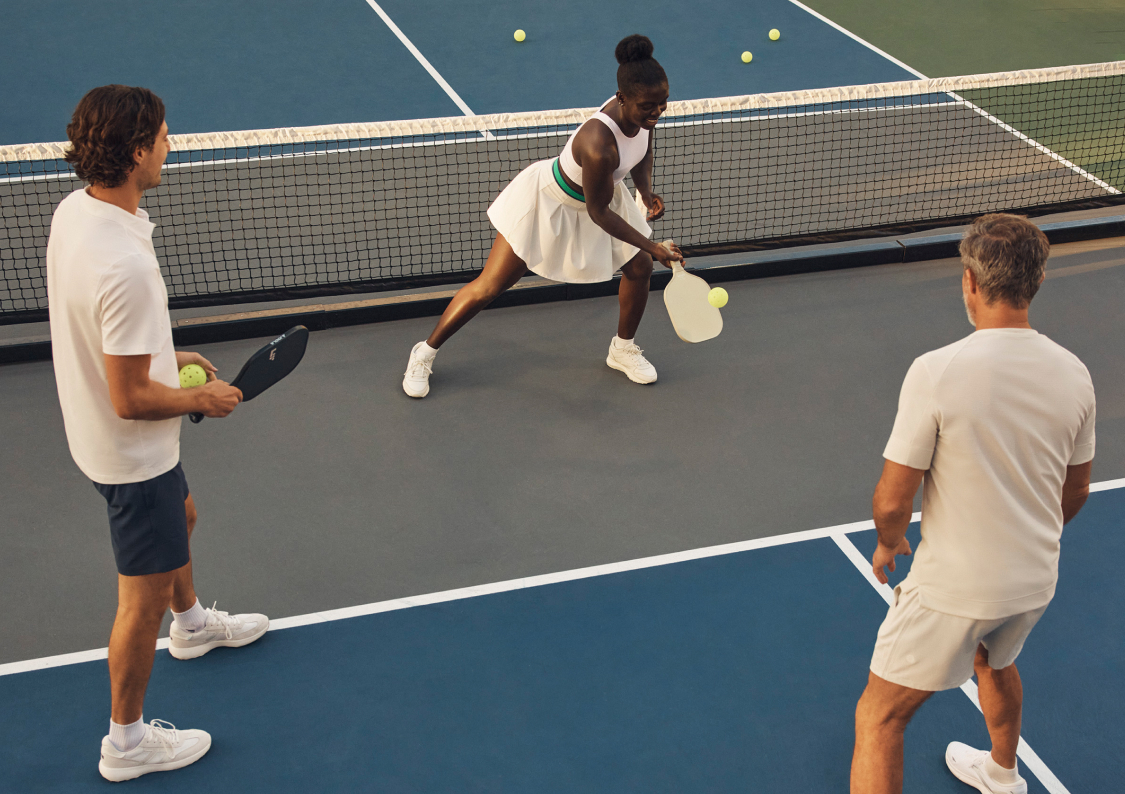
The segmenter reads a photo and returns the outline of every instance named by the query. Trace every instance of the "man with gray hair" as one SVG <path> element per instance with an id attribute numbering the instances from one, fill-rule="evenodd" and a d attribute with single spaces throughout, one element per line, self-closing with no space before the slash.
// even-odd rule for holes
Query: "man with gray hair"
<path id="1" fill-rule="evenodd" d="M 977 674 L 980 704 L 992 742 L 991 752 L 951 742 L 945 757 L 954 776 L 981 792 L 1022 794 L 1028 787 L 1016 770 L 1023 693 L 1015 659 L 1055 593 L 1062 526 L 1076 515 L 1087 498 L 1094 447 L 1095 397 L 1089 372 L 1078 358 L 1030 327 L 1028 307 L 1044 279 L 1049 243 L 1041 231 L 1024 217 L 991 213 L 971 224 L 961 244 L 963 299 L 974 334 L 916 359 L 906 375 L 872 508 L 879 539 L 872 561 L 875 577 L 886 584 L 885 568 L 895 570 L 895 555 L 912 553 L 905 537 L 917 488 L 923 483 L 921 541 L 910 574 L 894 589 L 894 601 L 878 633 L 867 685 L 856 710 L 856 741 L 851 772 L 851 794 L 896 794 L 902 790 L 903 733 L 913 714 L 933 692 L 956 688 Z"/>

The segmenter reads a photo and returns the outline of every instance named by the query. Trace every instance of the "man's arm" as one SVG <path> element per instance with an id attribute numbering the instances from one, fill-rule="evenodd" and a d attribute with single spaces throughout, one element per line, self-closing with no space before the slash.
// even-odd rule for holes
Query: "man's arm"
<path id="1" fill-rule="evenodd" d="M 1062 498 L 1063 524 L 1069 523 L 1078 513 L 1085 503 L 1089 495 L 1089 490 L 1092 461 L 1081 464 L 1068 466 L 1065 480 L 1063 485 Z"/>
<path id="2" fill-rule="evenodd" d="M 878 544 L 872 560 L 874 574 L 881 583 L 887 583 L 888 579 L 884 567 L 895 570 L 895 556 L 899 554 L 910 555 L 912 551 L 905 537 L 913 511 L 913 499 L 924 477 L 925 471 L 885 460 L 882 476 L 876 487 L 872 502 L 873 516 L 879 538 Z"/>
<path id="3" fill-rule="evenodd" d="M 198 411 L 209 417 L 223 417 L 229 414 L 242 399 L 241 391 L 222 381 L 212 380 L 202 386 L 190 389 L 176 389 L 152 380 L 149 376 L 151 355 L 114 356 L 106 354 L 105 358 L 110 397 L 115 411 L 120 418 L 131 420 L 162 420 Z"/>

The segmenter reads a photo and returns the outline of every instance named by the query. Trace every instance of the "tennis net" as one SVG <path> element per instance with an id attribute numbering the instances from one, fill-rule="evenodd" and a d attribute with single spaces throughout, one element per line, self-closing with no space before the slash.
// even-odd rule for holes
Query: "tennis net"
<path id="1" fill-rule="evenodd" d="M 1045 212 L 1125 203 L 1125 61 L 1082 66 L 671 103 L 655 134 L 654 188 L 669 205 L 666 217 L 654 225 L 657 239 L 674 237 L 689 254 L 759 250 L 779 246 L 901 233 L 955 223 L 987 211 Z M 174 308 L 390 289 L 467 280 L 480 271 L 495 234 L 486 217 L 486 207 L 508 181 L 531 162 L 556 156 L 568 136 L 594 109 L 175 136 L 161 187 L 146 194 L 144 205 L 157 225 L 154 237 Z M 45 251 L 52 211 L 64 196 L 81 185 L 62 158 L 65 143 L 0 147 L 0 323 L 46 318 Z"/>

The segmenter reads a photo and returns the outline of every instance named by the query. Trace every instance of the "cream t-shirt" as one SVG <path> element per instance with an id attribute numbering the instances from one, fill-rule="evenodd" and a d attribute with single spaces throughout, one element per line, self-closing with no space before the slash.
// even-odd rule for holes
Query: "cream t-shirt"
<path id="1" fill-rule="evenodd" d="M 919 586 L 923 605 L 935 611 L 977 619 L 1001 618 L 1046 606 L 1054 595 L 1063 523 L 1061 497 L 1067 466 L 1085 463 L 1094 457 L 1095 394 L 1088 370 L 1076 356 L 1036 331 L 1027 329 L 987 329 L 916 359 L 905 377 L 893 430 L 883 456 L 890 461 L 925 471 L 920 542 L 908 578 Z"/>
<path id="2" fill-rule="evenodd" d="M 104 354 L 122 356 L 151 354 L 150 379 L 173 388 L 179 388 L 166 289 L 151 240 L 154 227 L 143 209 L 135 215 L 78 190 L 66 197 L 54 212 L 47 251 L 47 282 L 53 359 L 57 385 L 70 451 L 77 465 L 91 480 L 108 485 L 145 481 L 171 470 L 179 460 L 180 417 L 157 421 L 120 419 L 114 410 L 109 393 Z"/>

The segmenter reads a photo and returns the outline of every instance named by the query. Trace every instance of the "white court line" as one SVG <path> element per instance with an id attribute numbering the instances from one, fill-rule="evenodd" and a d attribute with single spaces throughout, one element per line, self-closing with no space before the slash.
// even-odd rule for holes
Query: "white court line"
<path id="1" fill-rule="evenodd" d="M 874 529 L 874 521 L 868 520 L 829 527 L 784 534 L 601 565 L 372 603 L 368 604 L 271 620 L 270 631 L 280 630 L 444 602 L 653 567 L 830 537 L 845 551 L 862 572 L 869 567 L 866 560 L 846 537 L 847 534 Z M 0 676 L 9 675 L 103 659 L 107 658 L 107 648 L 91 650 L 8 663 L 0 665 Z M 1125 487 L 1125 478 L 1091 485 L 1091 492 Z M 158 649 L 167 648 L 168 638 L 161 638 L 156 645 Z M 866 573 L 878 589 L 873 573 L 867 569 Z M 912 522 L 920 520 L 920 513 L 913 513 Z M 892 597 L 880 591 L 884 598 Z M 841 538 L 848 543 L 841 545 Z"/>
<path id="2" fill-rule="evenodd" d="M 711 557 L 829 537 L 834 533 L 848 533 L 874 529 L 874 522 L 869 520 L 824 528 L 797 532 L 631 560 L 408 597 L 362 605 L 271 620 L 269 630 L 274 631 L 433 604 L 593 577 L 660 566 Z M 107 648 L 97 649 L 0 665 L 0 676 L 9 675 L 107 658 Z M 168 638 L 158 641 L 158 648 L 167 648 Z"/>
<path id="3" fill-rule="evenodd" d="M 1097 185 L 1111 194 L 1119 194 L 1121 191 L 1105 182 L 1069 160 L 1012 127 L 988 112 L 954 92 L 948 92 L 949 95 L 984 118 L 1033 148 L 1058 162 L 1066 168 Z M 913 74 L 921 79 L 929 79 L 924 74 L 882 50 L 866 40 L 797 0 L 788 0 L 792 3 L 867 48 Z"/>
<path id="4" fill-rule="evenodd" d="M 889 605 L 893 603 L 895 593 L 888 584 L 881 583 L 876 579 L 870 562 L 843 532 L 834 532 L 831 537 L 854 565 Z M 1017 755 L 1027 769 L 1031 771 L 1051 794 L 1071 794 L 1068 790 L 1021 736 L 1018 744 Z M 980 708 L 976 684 L 970 679 L 960 688 L 979 710 Z M 1111 481 L 1120 485 L 1101 484 L 1100 490 L 1107 490 L 1111 487 L 1123 487 L 1125 480 Z M 918 520 L 918 514 L 914 514 L 912 521 Z"/>
<path id="5" fill-rule="evenodd" d="M 830 19 L 797 0 L 788 0 L 793 4 L 874 52 L 921 79 L 928 79 L 925 75 L 902 61 L 894 57 Z"/>
<path id="6" fill-rule="evenodd" d="M 377 13 L 389 28 L 423 67 L 462 111 L 466 116 L 477 116 L 474 112 L 452 87 L 380 6 L 375 0 L 367 0 L 368 5 Z M 492 138 L 491 133 L 485 131 L 481 134 L 486 138 Z"/>

